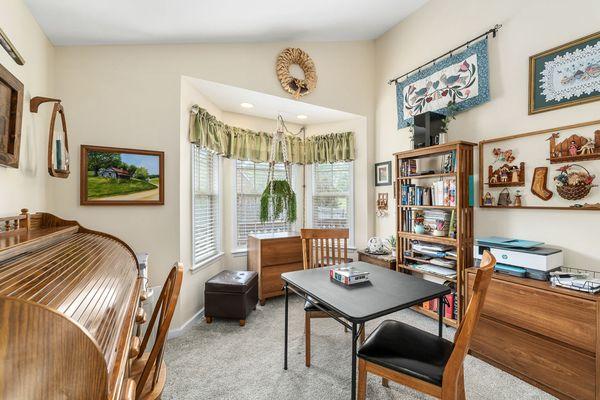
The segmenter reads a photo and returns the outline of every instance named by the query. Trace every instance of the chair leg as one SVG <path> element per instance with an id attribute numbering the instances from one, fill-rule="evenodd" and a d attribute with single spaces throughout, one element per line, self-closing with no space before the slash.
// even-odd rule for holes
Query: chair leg
<path id="1" fill-rule="evenodd" d="M 466 400 L 466 396 L 464 382 L 464 366 L 460 371 L 458 380 L 457 389 L 457 400 Z"/>
<path id="2" fill-rule="evenodd" d="M 357 400 L 365 400 L 366 398 L 367 373 L 366 368 L 366 362 L 362 359 L 359 358 L 358 363 L 359 361 L 358 368 L 358 387 Z"/>
<path id="3" fill-rule="evenodd" d="M 311 322 L 310 313 L 306 311 L 305 316 L 305 361 L 306 367 L 310 367 L 311 355 Z"/>
<path id="4" fill-rule="evenodd" d="M 381 383 L 383 387 L 389 388 L 389 380 L 387 378 L 383 378 L 382 376 L 381 381 Z"/>
<path id="5" fill-rule="evenodd" d="M 366 325 L 362 324 L 360 336 L 359 340 L 361 345 L 364 344 L 366 334 L 365 331 L 365 326 Z"/>

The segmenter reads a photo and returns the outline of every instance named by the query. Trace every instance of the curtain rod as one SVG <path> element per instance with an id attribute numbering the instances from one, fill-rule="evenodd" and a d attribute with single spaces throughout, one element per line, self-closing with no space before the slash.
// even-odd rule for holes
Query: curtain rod
<path id="1" fill-rule="evenodd" d="M 464 47 L 481 38 L 490 34 L 495 38 L 498 30 L 503 26 L 500 24 L 496 24 L 493 28 L 485 32 L 453 49 L 416 68 L 402 75 L 396 77 L 392 79 L 388 80 L 388 84 L 390 85 L 407 76 L 414 72 L 419 70 L 426 66 L 433 63 L 438 60 L 447 56 Z"/>

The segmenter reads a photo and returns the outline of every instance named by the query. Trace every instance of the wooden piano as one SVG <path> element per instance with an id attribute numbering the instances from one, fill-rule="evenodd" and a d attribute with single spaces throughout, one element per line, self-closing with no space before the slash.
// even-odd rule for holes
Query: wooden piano
<path id="1" fill-rule="evenodd" d="M 20 216 L 0 218 L 0 399 L 122 399 L 133 400 L 135 396 L 135 381 L 129 377 L 130 357 L 137 355 L 135 347 L 139 345 L 137 323 L 144 323 L 145 317 L 140 307 L 141 280 L 138 276 L 138 265 L 135 255 L 129 246 L 115 237 L 83 228 L 76 222 L 63 220 L 46 213 L 29 214 L 25 208 Z"/>

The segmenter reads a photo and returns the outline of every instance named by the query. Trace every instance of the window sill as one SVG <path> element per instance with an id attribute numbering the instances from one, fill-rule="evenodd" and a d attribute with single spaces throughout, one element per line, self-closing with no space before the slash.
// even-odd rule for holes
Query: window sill
<path id="1" fill-rule="evenodd" d="M 220 252 L 215 255 L 208 258 L 202 261 L 197 264 L 193 265 L 190 269 L 191 272 L 195 272 L 217 261 L 222 258 L 224 254 L 223 252 Z"/>
<path id="2" fill-rule="evenodd" d="M 231 254 L 234 257 L 246 257 L 247 255 L 247 249 L 245 248 L 240 248 L 232 251 Z"/>

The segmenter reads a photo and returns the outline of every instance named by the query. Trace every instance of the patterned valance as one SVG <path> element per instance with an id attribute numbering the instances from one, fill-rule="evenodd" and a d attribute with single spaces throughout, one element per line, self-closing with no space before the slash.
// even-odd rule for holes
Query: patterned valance
<path id="1" fill-rule="evenodd" d="M 268 162 L 272 136 L 266 132 L 258 132 L 246 129 L 230 126 L 218 120 L 204 109 L 194 104 L 191 111 L 189 131 L 189 137 L 191 142 L 213 151 L 220 155 L 228 158 L 258 162 Z M 355 159 L 355 141 L 353 132 L 345 132 L 311 136 L 305 139 L 291 135 L 286 136 L 289 161 L 296 164 L 329 163 L 344 161 L 351 161 Z M 283 157 L 280 148 L 276 153 L 276 162 L 283 162 Z"/>

